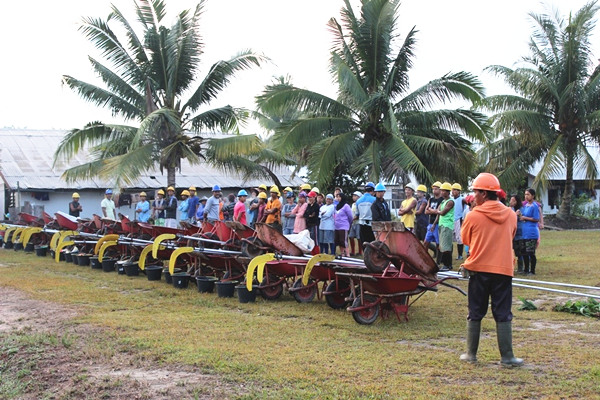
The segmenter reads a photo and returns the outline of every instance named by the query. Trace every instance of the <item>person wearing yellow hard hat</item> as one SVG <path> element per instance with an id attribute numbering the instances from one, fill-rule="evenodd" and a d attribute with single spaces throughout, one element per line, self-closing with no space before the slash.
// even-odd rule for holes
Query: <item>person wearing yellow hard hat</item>
<path id="1" fill-rule="evenodd" d="M 140 222 L 147 223 L 150 217 L 151 212 L 150 211 L 150 204 L 147 200 L 147 196 L 146 192 L 142 192 L 139 194 L 140 200 L 136 205 L 135 209 L 136 215 L 136 220 Z"/>
<path id="2" fill-rule="evenodd" d="M 196 187 L 190 185 L 189 189 L 190 195 L 188 201 L 187 222 L 191 224 L 196 224 L 196 215 L 199 205 L 200 200 L 196 193 Z"/>
<path id="3" fill-rule="evenodd" d="M 258 202 L 257 213 L 257 217 L 256 222 L 259 223 L 264 223 L 266 217 L 265 210 L 267 202 L 267 196 L 266 192 L 260 192 L 257 196 Z"/>
<path id="4" fill-rule="evenodd" d="M 437 218 L 438 217 L 437 210 L 442 200 L 440 186 L 441 188 L 442 183 L 438 181 L 431 185 L 432 191 L 432 196 L 429 200 L 425 212 L 425 214 L 429 216 L 429 223 L 427 227 L 427 230 L 423 244 L 424 244 L 425 248 L 434 252 L 434 256 L 438 264 L 442 261 L 440 260 L 441 254 L 439 251 L 439 228 Z"/>
<path id="5" fill-rule="evenodd" d="M 429 216 L 425 214 L 425 209 L 426 211 L 428 201 L 427 194 L 427 187 L 422 184 L 417 186 L 416 194 L 417 204 L 415 210 L 415 227 L 414 232 L 417 237 L 420 241 L 424 241 L 427 232 L 427 228 L 429 221 Z"/>
<path id="6" fill-rule="evenodd" d="M 166 202 L 164 198 L 165 194 L 164 189 L 159 189 L 156 193 L 156 197 L 153 201 L 151 207 L 151 215 L 155 225 L 160 226 L 164 226 L 165 214 L 164 207 L 165 209 Z"/>
<path id="7" fill-rule="evenodd" d="M 167 188 L 167 195 L 165 209 L 165 226 L 172 228 L 177 228 L 178 224 L 177 219 L 177 208 L 178 202 L 175 193 L 175 189 L 172 185 Z"/>
<path id="8" fill-rule="evenodd" d="M 188 214 L 189 204 L 189 200 L 190 192 L 187 190 L 183 190 L 181 194 L 182 199 L 181 200 L 178 204 L 179 218 L 181 223 L 182 222 L 186 222 L 188 221 L 187 212 Z"/>
<path id="9" fill-rule="evenodd" d="M 273 185 L 270 189 L 270 194 L 271 196 L 268 201 L 264 212 L 266 216 L 265 222 L 269 225 L 274 228 L 280 232 L 282 232 L 281 216 L 281 212 L 282 206 L 279 196 L 280 192 L 277 186 Z"/>
<path id="10" fill-rule="evenodd" d="M 453 236 L 453 240 L 457 245 L 457 260 L 463 259 L 464 246 L 462 242 L 460 232 L 463 220 L 463 215 L 465 208 L 466 202 L 464 196 L 461 195 L 462 187 L 459 183 L 453 183 L 452 186 L 451 197 L 454 202 L 454 219 Z"/>
<path id="11" fill-rule="evenodd" d="M 440 187 L 442 198 L 443 199 L 438 209 L 437 208 L 439 231 L 439 249 L 441 253 L 441 260 L 443 265 L 440 271 L 447 271 L 452 270 L 452 240 L 454 225 L 454 202 L 450 197 L 450 193 L 452 189 L 451 184 L 445 181 Z"/>
<path id="12" fill-rule="evenodd" d="M 76 192 L 75 191 L 72 195 L 72 202 L 69 203 L 69 215 L 73 216 L 74 217 L 79 217 L 82 210 L 82 207 L 79 201 L 80 197 L 80 195 Z"/>
<path id="13" fill-rule="evenodd" d="M 311 185 L 307 183 L 303 183 L 305 184 L 300 185 L 299 189 L 307 195 L 311 190 Z"/>

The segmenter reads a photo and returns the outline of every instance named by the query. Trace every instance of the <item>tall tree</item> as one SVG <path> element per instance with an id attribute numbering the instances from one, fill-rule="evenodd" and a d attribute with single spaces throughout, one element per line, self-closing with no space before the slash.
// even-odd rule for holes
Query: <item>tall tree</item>
<path id="1" fill-rule="evenodd" d="M 594 158 L 588 150 L 587 145 L 600 144 L 600 65 L 594 69 L 591 57 L 590 38 L 595 26 L 596 0 L 587 4 L 566 20 L 558 15 L 529 14 L 536 26 L 529 43 L 530 55 L 523 57 L 522 64 L 513 69 L 496 65 L 488 67 L 490 71 L 502 77 L 517 94 L 511 95 L 490 96 L 482 101 L 482 108 L 495 114 L 490 119 L 497 139 L 489 144 L 483 154 L 489 170 L 497 172 L 502 183 L 511 186 L 521 181 L 535 162 L 541 162 L 541 168 L 533 184 L 542 188 L 547 187 L 549 177 L 561 171 L 566 172 L 564 189 L 557 217 L 566 219 L 570 214 L 574 186 L 573 177 L 576 170 L 583 170 L 592 186 L 599 173 Z"/>
<path id="2" fill-rule="evenodd" d="M 259 111 L 265 114 L 285 115 L 289 109 L 296 111 L 294 119 L 282 122 L 275 130 L 273 145 L 280 152 L 298 157 L 298 162 L 307 166 L 310 179 L 325 187 L 331 183 L 337 166 L 344 162 L 351 166 L 348 172 L 357 178 L 367 176 L 376 182 L 381 179 L 394 180 L 407 173 L 413 173 L 420 181 L 429 182 L 442 178 L 465 181 L 475 163 L 474 153 L 469 138 L 485 141 L 485 116 L 467 109 L 433 109 L 439 104 L 453 100 L 472 102 L 479 101 L 483 95 L 483 89 L 478 79 L 467 72 L 449 73 L 409 93 L 408 72 L 413 64 L 416 30 L 412 28 L 398 48 L 395 44 L 399 0 L 362 0 L 360 16 L 355 15 L 349 0 L 344 0 L 341 24 L 333 17 L 328 24 L 334 38 L 330 62 L 332 75 L 338 86 L 338 98 L 334 99 L 284 82 L 269 85 L 257 99 Z"/>
<path id="3" fill-rule="evenodd" d="M 240 126 L 249 115 L 248 111 L 227 105 L 210 109 L 212 103 L 238 72 L 261 64 L 266 58 L 249 50 L 242 51 L 229 60 L 215 62 L 201 81 L 196 80 L 204 45 L 199 30 L 201 17 L 205 0 L 201 0 L 194 9 L 180 12 L 170 28 L 162 24 L 166 11 L 165 0 L 134 0 L 140 30 L 136 31 L 133 26 L 114 5 L 107 19 L 84 18 L 80 30 L 101 53 L 105 63 L 89 57 L 91 65 L 106 87 L 87 83 L 67 75 L 63 76 L 63 82 L 87 101 L 106 108 L 133 125 L 122 125 L 91 122 L 81 129 L 74 129 L 65 136 L 55 154 L 55 161 L 72 156 L 85 146 L 91 149 L 91 159 L 88 163 L 66 170 L 63 176 L 67 181 L 98 176 L 114 180 L 117 184 L 129 183 L 145 171 L 158 166 L 162 172 L 166 169 L 168 185 L 176 184 L 176 171 L 181 168 L 181 160 L 186 159 L 193 164 L 205 160 L 215 165 L 227 168 L 232 157 L 256 154 L 262 151 L 262 142 L 254 135 L 239 135 Z M 211 134 L 218 131 L 238 134 L 227 137 L 216 137 Z M 125 36 L 120 39 L 111 28 L 114 23 Z"/>

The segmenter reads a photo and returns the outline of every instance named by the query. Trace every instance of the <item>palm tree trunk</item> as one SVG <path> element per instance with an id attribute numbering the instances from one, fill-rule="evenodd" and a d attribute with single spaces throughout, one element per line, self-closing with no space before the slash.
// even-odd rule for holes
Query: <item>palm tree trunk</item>
<path id="1" fill-rule="evenodd" d="M 173 186 L 175 189 L 176 187 L 176 167 L 174 166 L 171 166 L 167 167 L 167 186 Z"/>
<path id="2" fill-rule="evenodd" d="M 572 198 L 574 187 L 573 179 L 574 149 L 574 145 L 570 141 L 567 143 L 566 154 L 566 178 L 564 190 L 561 203 L 559 210 L 557 214 L 557 218 L 566 219 L 570 216 L 571 212 L 571 208 Z"/>

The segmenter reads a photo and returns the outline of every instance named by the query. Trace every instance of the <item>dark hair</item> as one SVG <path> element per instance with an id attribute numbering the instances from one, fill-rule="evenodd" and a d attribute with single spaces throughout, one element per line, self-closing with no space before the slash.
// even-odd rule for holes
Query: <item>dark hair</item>
<path id="1" fill-rule="evenodd" d="M 235 200 L 235 195 L 232 193 L 228 195 L 228 199 L 230 202 L 234 202 Z"/>
<path id="2" fill-rule="evenodd" d="M 532 188 L 527 188 L 525 191 L 530 193 L 531 194 L 534 199 L 536 195 L 536 194 L 535 190 Z"/>
<path id="3" fill-rule="evenodd" d="M 479 191 L 486 193 L 486 199 L 489 200 L 498 200 L 498 196 L 497 191 L 488 191 L 477 189 L 474 190 Z"/>
<path id="4" fill-rule="evenodd" d="M 521 208 L 522 206 L 522 201 L 519 195 L 515 193 L 510 196 L 511 198 L 515 198 L 516 202 L 515 209 L 515 211 Z"/>
<path id="5" fill-rule="evenodd" d="M 337 195 L 340 197 L 340 201 L 339 202 L 336 206 L 336 210 L 340 210 L 346 203 L 347 205 L 347 196 L 342 192 L 341 192 Z"/>
<path id="6" fill-rule="evenodd" d="M 259 192 L 256 188 L 252 188 L 251 191 L 253 193 L 257 195 L 259 194 Z"/>

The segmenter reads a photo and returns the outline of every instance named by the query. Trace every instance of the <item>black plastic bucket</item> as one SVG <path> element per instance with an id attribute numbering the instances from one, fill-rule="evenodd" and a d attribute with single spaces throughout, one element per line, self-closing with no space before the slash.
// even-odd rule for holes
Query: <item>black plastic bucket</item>
<path id="1" fill-rule="evenodd" d="M 37 256 L 41 257 L 45 257 L 47 255 L 48 247 L 47 245 L 41 245 L 39 246 L 35 246 L 35 251 Z"/>
<path id="2" fill-rule="evenodd" d="M 244 303 L 255 302 L 256 298 L 257 290 L 254 286 L 252 291 L 248 290 L 246 285 L 245 284 L 242 284 L 235 286 L 240 304 L 241 303 Z"/>
<path id="3" fill-rule="evenodd" d="M 217 293 L 218 297 L 233 297 L 235 290 L 235 286 L 238 285 L 238 281 L 220 281 L 215 283 L 217 289 Z"/>
<path id="4" fill-rule="evenodd" d="M 24 250 L 26 253 L 30 253 L 34 252 L 34 244 L 30 242 L 25 246 Z"/>
<path id="5" fill-rule="evenodd" d="M 179 272 L 181 273 L 175 273 L 171 276 L 173 284 L 175 288 L 183 289 L 188 287 L 189 282 L 190 278 L 190 275 L 184 272 Z"/>
<path id="6" fill-rule="evenodd" d="M 65 252 L 63 253 L 65 256 L 65 261 L 69 263 L 72 262 L 72 254 L 69 252 Z"/>
<path id="7" fill-rule="evenodd" d="M 118 260 L 119 259 L 113 258 L 103 258 L 101 265 L 104 272 L 111 272 L 115 271 L 115 265 Z"/>
<path id="8" fill-rule="evenodd" d="M 139 276 L 140 271 L 138 262 L 131 262 L 129 261 L 123 264 L 124 266 L 125 272 L 127 276 Z"/>
<path id="9" fill-rule="evenodd" d="M 173 283 L 171 275 L 169 271 L 169 268 L 164 268 L 163 270 L 163 274 L 165 278 L 166 283 L 171 284 Z M 179 273 L 183 271 L 179 268 L 174 268 L 174 273 Z"/>
<path id="10" fill-rule="evenodd" d="M 23 250 L 23 244 L 20 242 L 18 242 L 13 244 L 13 249 L 14 251 L 18 251 Z"/>
<path id="11" fill-rule="evenodd" d="M 99 262 L 98 256 L 94 256 L 90 258 L 91 269 L 102 269 L 102 263 Z"/>
<path id="12" fill-rule="evenodd" d="M 9 240 L 4 243 L 4 248 L 7 249 L 12 249 L 14 247 L 13 242 Z"/>
<path id="13" fill-rule="evenodd" d="M 197 279 L 196 280 L 198 291 L 198 292 L 203 293 L 213 293 L 214 289 L 215 283 L 218 279 L 216 277 L 208 276 L 199 276 L 195 278 Z"/>
<path id="14" fill-rule="evenodd" d="M 79 266 L 89 266 L 90 264 L 90 259 L 92 256 L 92 254 L 81 254 L 81 253 L 77 255 L 77 261 Z"/>
<path id="15" fill-rule="evenodd" d="M 163 266 L 161 265 L 151 265 L 145 267 L 145 271 L 147 276 L 148 281 L 157 281 L 161 280 L 163 270 Z"/>
<path id="16" fill-rule="evenodd" d="M 120 275 L 125 275 L 126 273 L 124 264 L 129 261 L 125 260 L 119 260 L 118 262 L 117 260 L 116 267 L 117 273 Z"/>

